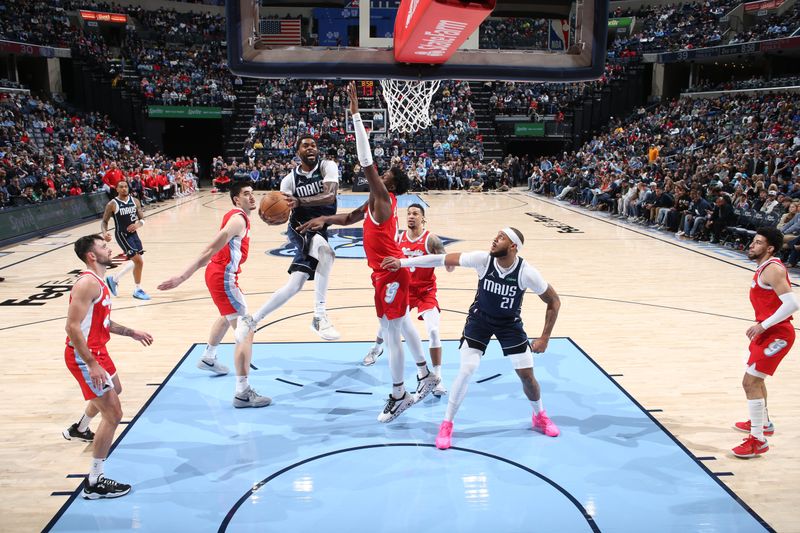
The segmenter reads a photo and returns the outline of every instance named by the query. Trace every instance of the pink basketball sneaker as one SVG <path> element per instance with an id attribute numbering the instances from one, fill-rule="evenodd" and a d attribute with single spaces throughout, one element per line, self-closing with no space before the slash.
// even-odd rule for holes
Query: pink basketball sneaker
<path id="1" fill-rule="evenodd" d="M 532 424 L 533 428 L 542 432 L 546 435 L 551 437 L 555 437 L 559 435 L 560 431 L 558 428 L 547 415 L 545 411 L 541 411 L 539 415 L 534 414 L 532 418 Z"/>
<path id="2" fill-rule="evenodd" d="M 451 444 L 451 436 L 453 428 L 453 422 L 444 420 L 441 424 L 435 443 L 437 448 L 442 450 L 450 448 Z"/>

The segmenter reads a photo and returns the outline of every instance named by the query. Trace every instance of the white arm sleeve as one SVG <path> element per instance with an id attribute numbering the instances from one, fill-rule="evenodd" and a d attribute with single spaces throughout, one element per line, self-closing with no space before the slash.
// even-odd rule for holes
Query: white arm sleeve
<path id="1" fill-rule="evenodd" d="M 786 319 L 800 308 L 793 292 L 788 292 L 779 296 L 782 303 L 780 307 L 776 310 L 774 314 L 761 322 L 761 326 L 765 329 L 769 329 L 772 326 Z"/>
<path id="2" fill-rule="evenodd" d="M 476 270 L 479 276 L 482 277 L 487 271 L 491 257 L 488 252 L 477 251 L 475 252 L 461 253 L 459 261 L 459 266 L 472 268 Z"/>
<path id="3" fill-rule="evenodd" d="M 411 258 L 404 258 L 400 260 L 401 267 L 424 267 L 422 268 L 440 267 L 445 265 L 445 254 L 429 254 L 427 255 L 419 256 Z"/>
<path id="4" fill-rule="evenodd" d="M 293 172 L 288 173 L 282 180 L 280 186 L 280 191 L 286 194 L 293 195 L 294 193 L 294 185 Z"/>
<path id="5" fill-rule="evenodd" d="M 340 179 L 338 166 L 332 161 L 328 160 L 324 160 L 321 165 L 321 172 L 323 176 L 323 182 L 330 182 L 339 183 Z"/>
<path id="6" fill-rule="evenodd" d="M 359 162 L 363 168 L 373 165 L 373 161 L 368 137 L 359 113 L 352 114 L 352 118 L 354 127 L 357 151 Z"/>
<path id="7" fill-rule="evenodd" d="M 520 286 L 524 289 L 531 290 L 534 294 L 541 295 L 546 291 L 549 285 L 547 283 L 536 269 L 526 262 L 521 269 L 520 278 Z"/>

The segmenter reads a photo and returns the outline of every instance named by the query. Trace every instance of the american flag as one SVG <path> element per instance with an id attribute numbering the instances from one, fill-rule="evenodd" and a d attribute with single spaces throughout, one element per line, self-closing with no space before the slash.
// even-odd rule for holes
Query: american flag
<path id="1" fill-rule="evenodd" d="M 301 19 L 288 19 L 284 20 L 272 19 L 262 19 L 260 22 L 260 44 L 267 46 L 284 46 L 301 45 Z"/>

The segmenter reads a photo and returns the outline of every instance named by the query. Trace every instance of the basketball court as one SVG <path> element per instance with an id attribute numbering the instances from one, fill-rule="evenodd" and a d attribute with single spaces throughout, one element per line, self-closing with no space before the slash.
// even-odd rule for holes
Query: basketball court
<path id="1" fill-rule="evenodd" d="M 354 531 L 448 530 L 459 531 L 794 531 L 800 498 L 800 470 L 797 465 L 800 371 L 791 354 L 769 382 L 771 417 L 777 428 L 768 454 L 751 460 L 735 459 L 729 450 L 743 438 L 731 425 L 747 416 L 741 384 L 752 312 L 747 295 L 754 267 L 741 253 L 691 242 L 517 190 L 505 193 L 434 192 L 400 197 L 400 226 L 412 201 L 426 204 L 428 226 L 453 251 L 487 250 L 501 227 L 518 227 L 525 236 L 524 256 L 559 293 L 563 305 L 548 350 L 534 359 L 546 410 L 563 433 L 552 439 L 530 429 L 530 407 L 511 368 L 494 343 L 485 356 L 455 422 L 452 448 L 443 452 L 432 446 L 447 400 L 426 399 L 386 426 L 375 421 L 390 388 L 387 355 L 369 368 L 360 364 L 378 330 L 360 226 L 335 231 L 331 241 L 336 253 L 328 297 L 328 316 L 342 335 L 339 342 L 323 343 L 310 329 L 314 291 L 310 285 L 263 322 L 255 337 L 251 384 L 275 402 L 267 408 L 236 410 L 231 405 L 235 376 L 211 377 L 195 367 L 217 313 L 200 274 L 168 293 L 154 287 L 182 270 L 211 239 L 231 204 L 228 195 L 205 192 L 148 211 L 141 237 L 146 251 L 143 284 L 153 300 L 133 300 L 130 276 L 122 282 L 112 312 L 114 322 L 150 332 L 156 341 L 149 349 L 120 336 L 108 343 L 122 382 L 123 422 L 105 468 L 110 477 L 134 485 L 131 494 L 117 500 L 85 501 L 77 496 L 91 456 L 91 446 L 63 439 L 60 433 L 83 413 L 84 402 L 62 359 L 67 296 L 81 265 L 71 249 L 76 238 L 100 230 L 98 221 L 0 249 L 0 328 L 8 362 L 1 376 L 3 433 L 0 437 L 4 530 L 45 530 Z M 397 17 L 398 2 L 300 2 L 237 0 L 227 2 L 229 66 L 237 74 L 264 78 L 355 79 L 368 83 L 402 82 L 385 107 L 363 111 L 373 133 L 424 128 L 427 105 L 439 80 L 577 81 L 595 79 L 603 73 L 608 1 L 474 1 L 474 12 L 453 14 L 459 26 L 440 27 L 445 2 L 406 2 Z M 249 258 L 239 279 L 251 310 L 257 308 L 285 283 L 291 255 L 283 227 L 267 226 L 253 216 Z M 443 382 L 448 387 L 459 369 L 457 344 L 477 282 L 473 269 L 437 273 L 444 353 Z M 264 19 L 287 5 L 338 9 L 313 45 L 264 46 Z M 491 17 L 540 28 L 547 36 L 522 44 L 478 39 L 474 30 Z M 542 330 L 545 305 L 529 294 L 521 315 L 532 338 Z M 339 211 L 355 209 L 367 195 L 341 193 Z M 225 364 L 232 364 L 231 332 L 219 353 Z M 407 377 L 413 381 L 413 366 L 407 356 Z"/>
<path id="2" fill-rule="evenodd" d="M 800 477 L 796 468 L 798 394 L 792 386 L 798 374 L 791 355 L 770 383 L 770 408 L 777 430 L 766 456 L 745 461 L 728 454 L 742 436 L 729 427 L 746 412 L 740 381 L 751 310 L 746 296 L 753 267 L 740 255 L 702 247 L 518 191 L 510 193 L 431 193 L 402 200 L 426 202 L 430 230 L 449 239 L 449 251 L 486 249 L 499 228 L 510 224 L 524 231 L 527 246 L 524 254 L 562 296 L 561 313 L 549 349 L 535 360 L 546 407 L 563 434 L 552 440 L 530 429 L 530 408 L 508 363 L 492 345 L 475 377 L 456 422 L 452 450 L 440 451 L 431 446 L 445 407 L 444 400 L 426 400 L 387 426 L 375 421 L 387 390 L 388 364 L 384 356 L 372 368 L 360 365 L 377 328 L 368 269 L 354 232 L 338 244 L 329 297 L 329 316 L 343 336 L 339 343 L 322 343 L 309 329 L 314 289 L 307 289 L 266 320 L 256 336 L 251 382 L 276 402 L 261 410 L 234 410 L 230 405 L 233 376 L 214 378 L 194 368 L 216 313 L 199 275 L 169 294 L 152 290 L 157 283 L 182 268 L 213 233 L 230 203 L 227 195 L 205 193 L 147 213 L 144 285 L 154 298 L 148 302 L 133 300 L 124 284 L 114 302 L 113 320 L 152 332 L 156 343 L 146 350 L 129 339 L 114 337 L 109 346 L 122 378 L 124 422 L 105 470 L 134 486 L 131 494 L 115 501 L 89 502 L 74 497 L 89 462 L 91 446 L 63 439 L 59 432 L 80 415 L 84 404 L 62 361 L 66 297 L 29 298 L 70 282 L 71 272 L 81 266 L 70 249 L 75 237 L 96 230 L 99 222 L 7 248 L 0 264 L 7 281 L 0 285 L 3 341 L 11 352 L 28 354 L 0 377 L 6 398 L 1 411 L 9 431 L 3 436 L 3 512 L 10 529 L 99 530 L 180 526 L 197 530 L 304 530 L 324 522 L 335 530 L 394 530 L 432 525 L 457 514 L 465 531 L 473 524 L 501 524 L 506 531 L 530 531 L 533 524 L 566 531 L 683 530 L 744 531 L 792 531 Z M 290 258 L 270 252 L 284 247 L 283 229 L 254 223 L 250 254 L 240 281 L 253 308 L 284 283 Z M 438 273 L 444 345 L 443 379 L 449 386 L 459 365 L 455 345 L 477 282 L 472 269 Z M 523 319 L 531 336 L 541 329 L 545 306 L 530 294 L 523 305 Z M 388 498 L 405 498 L 391 523 L 379 516 Z M 339 195 L 343 211 L 366 199 L 366 195 Z M 220 357 L 230 364 L 232 346 L 224 345 Z M 42 305 L 6 305 L 11 300 Z"/>

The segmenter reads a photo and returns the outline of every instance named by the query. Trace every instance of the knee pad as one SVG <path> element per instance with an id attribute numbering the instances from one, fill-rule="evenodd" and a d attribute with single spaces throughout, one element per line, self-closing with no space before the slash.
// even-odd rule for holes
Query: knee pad
<path id="1" fill-rule="evenodd" d="M 511 354 L 508 356 L 511 360 L 514 369 L 517 370 L 525 369 L 533 367 L 533 358 L 532 353 L 529 349 L 524 352 L 517 353 Z"/>
<path id="2" fill-rule="evenodd" d="M 318 234 L 314 234 L 308 249 L 308 255 L 320 261 L 328 257 L 332 258 L 334 254 L 330 245 L 323 237 Z"/>
<path id="3" fill-rule="evenodd" d="M 460 373 L 464 373 L 472 376 L 479 366 L 482 353 L 478 350 L 473 348 L 465 347 L 461 351 Z"/>
<path id="4" fill-rule="evenodd" d="M 423 319 L 427 330 L 429 341 L 429 348 L 439 348 L 442 346 L 439 332 L 440 314 L 438 309 L 434 308 L 425 312 L 423 315 Z"/>

